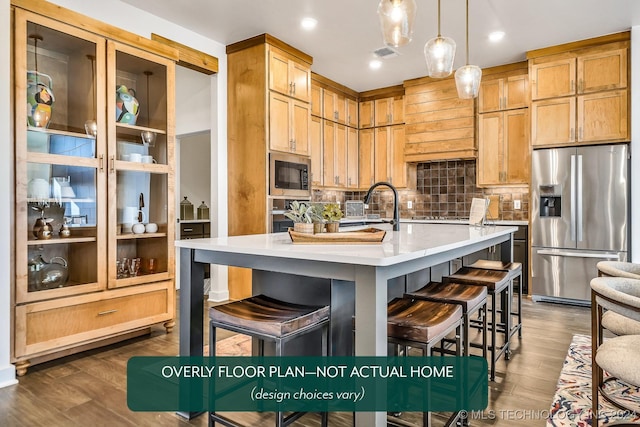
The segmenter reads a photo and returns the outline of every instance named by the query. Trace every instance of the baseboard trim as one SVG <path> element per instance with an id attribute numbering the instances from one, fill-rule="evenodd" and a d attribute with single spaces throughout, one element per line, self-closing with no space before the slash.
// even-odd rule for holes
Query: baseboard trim
<path id="1" fill-rule="evenodd" d="M 209 301 L 215 302 L 219 302 L 226 301 L 229 299 L 229 291 L 227 290 L 222 290 L 218 291 L 210 290 L 209 295 Z"/>
<path id="2" fill-rule="evenodd" d="M 15 366 L 12 364 L 8 364 L 8 365 L 0 367 L 0 389 L 8 386 L 14 385 L 18 383 L 15 373 Z"/>

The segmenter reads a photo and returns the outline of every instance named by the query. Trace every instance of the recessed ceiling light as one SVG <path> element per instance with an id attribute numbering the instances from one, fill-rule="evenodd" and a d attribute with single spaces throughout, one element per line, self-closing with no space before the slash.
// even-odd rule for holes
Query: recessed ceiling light
<path id="1" fill-rule="evenodd" d="M 317 20 L 313 18 L 310 17 L 302 18 L 301 25 L 305 30 L 311 30 L 315 28 L 317 24 Z"/>
<path id="2" fill-rule="evenodd" d="M 374 69 L 378 69 L 381 67 L 382 63 L 380 60 L 374 60 L 376 59 L 369 61 L 369 66 L 370 68 L 376 70 Z"/>
<path id="3" fill-rule="evenodd" d="M 488 37 L 491 42 L 497 42 L 503 39 L 505 35 L 505 32 L 501 31 L 495 31 L 491 33 L 490 33 Z"/>

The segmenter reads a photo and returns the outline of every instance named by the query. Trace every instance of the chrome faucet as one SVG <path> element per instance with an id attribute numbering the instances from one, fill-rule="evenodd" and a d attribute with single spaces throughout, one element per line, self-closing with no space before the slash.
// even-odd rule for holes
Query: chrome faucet
<path id="1" fill-rule="evenodd" d="M 365 204 L 368 204 L 374 189 L 379 186 L 386 186 L 390 188 L 393 192 L 394 196 L 394 207 L 393 220 L 390 222 L 393 226 L 393 231 L 400 231 L 399 215 L 398 194 L 396 189 L 391 183 L 385 182 L 377 182 L 372 185 L 365 196 L 364 201 Z"/>

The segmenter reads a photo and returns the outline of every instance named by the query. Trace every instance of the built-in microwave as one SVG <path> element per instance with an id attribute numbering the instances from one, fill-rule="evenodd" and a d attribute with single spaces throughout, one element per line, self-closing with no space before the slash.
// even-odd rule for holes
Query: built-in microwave
<path id="1" fill-rule="evenodd" d="M 270 196 L 276 196 L 299 197 L 310 197 L 310 192 L 309 174 L 310 170 L 310 158 L 293 154 L 279 153 L 273 152 L 269 154 Z"/>

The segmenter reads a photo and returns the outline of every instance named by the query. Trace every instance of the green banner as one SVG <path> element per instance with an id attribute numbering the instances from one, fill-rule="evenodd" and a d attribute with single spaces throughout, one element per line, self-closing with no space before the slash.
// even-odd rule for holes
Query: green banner
<path id="1" fill-rule="evenodd" d="M 487 360 L 479 357 L 410 357 L 133 357 L 127 363 L 127 402 L 130 409 L 136 411 L 301 411 L 312 412 L 335 411 L 427 411 L 484 410 L 488 404 Z"/>

